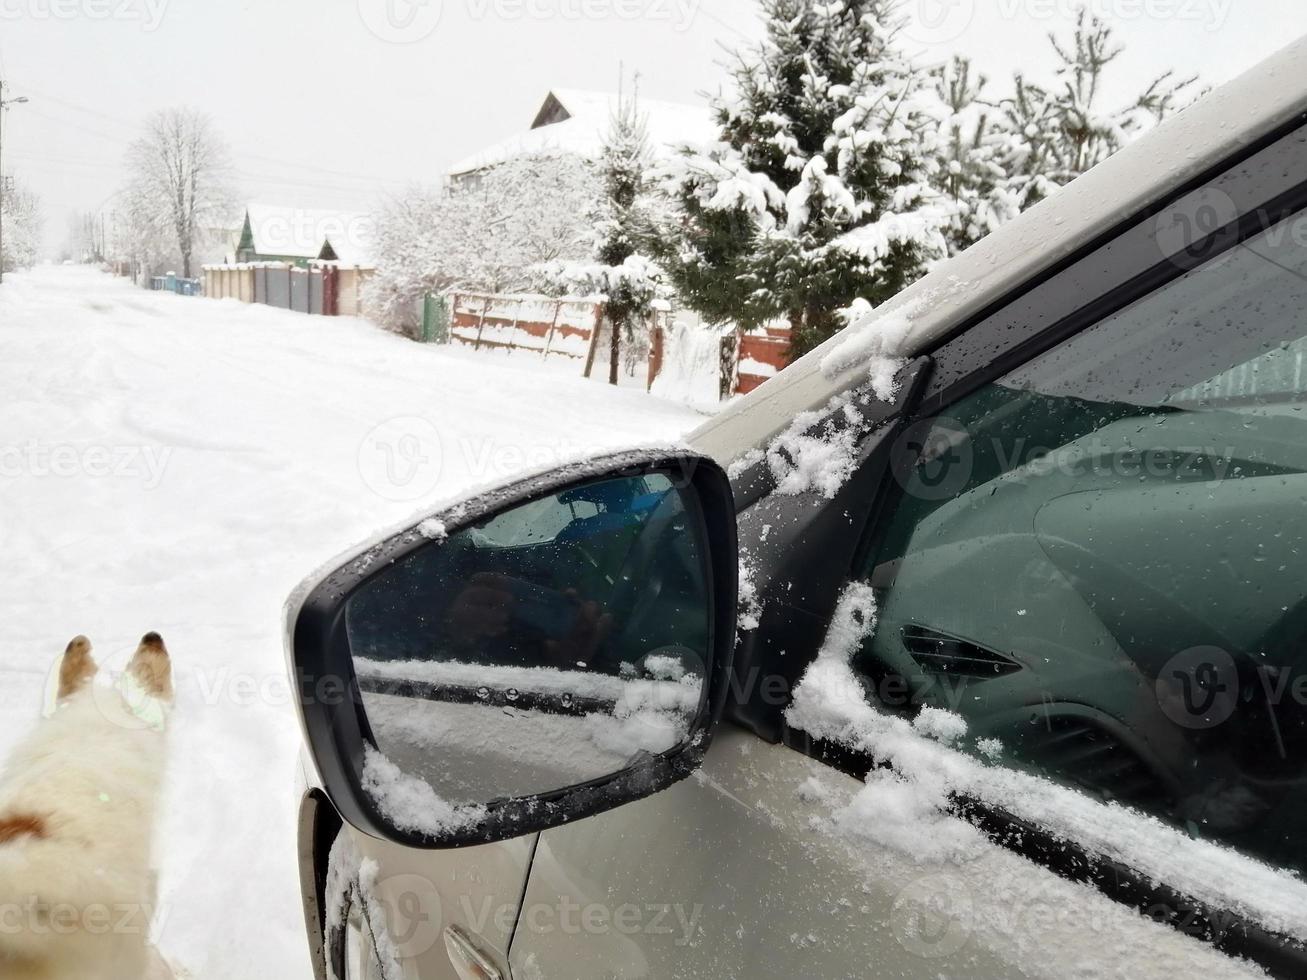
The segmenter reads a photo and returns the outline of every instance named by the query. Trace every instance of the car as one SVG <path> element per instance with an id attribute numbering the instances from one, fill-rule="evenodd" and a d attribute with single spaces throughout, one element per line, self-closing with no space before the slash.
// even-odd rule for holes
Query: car
<path id="1" fill-rule="evenodd" d="M 1307 679 L 1307 44 L 1301 41 L 1178 115 L 873 311 L 672 446 L 630 449 L 480 490 L 381 535 L 309 578 L 287 604 L 287 650 L 306 742 L 298 852 L 306 922 L 318 979 L 383 978 L 1307 975 Z"/>

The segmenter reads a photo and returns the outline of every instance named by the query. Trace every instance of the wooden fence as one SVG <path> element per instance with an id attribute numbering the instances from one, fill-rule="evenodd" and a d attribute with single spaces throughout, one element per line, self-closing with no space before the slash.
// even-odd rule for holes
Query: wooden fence
<path id="1" fill-rule="evenodd" d="M 760 331 L 739 333 L 736 348 L 736 364 L 734 392 L 738 394 L 746 394 L 774 376 L 788 364 L 791 341 L 790 328 L 768 327 Z"/>
<path id="2" fill-rule="evenodd" d="M 310 264 L 307 268 L 282 262 L 204 265 L 203 295 L 212 298 L 229 298 L 248 303 L 256 303 L 312 314 L 353 316 L 361 314 L 363 286 L 374 271 L 369 268 L 326 262 Z"/>
<path id="3" fill-rule="evenodd" d="M 447 341 L 482 348 L 532 351 L 546 357 L 556 355 L 584 361 L 586 377 L 596 370 L 601 377 L 607 377 L 607 337 L 603 302 L 592 298 L 555 298 L 532 294 L 493 294 L 460 292 L 445 297 L 449 314 Z M 784 369 L 790 360 L 791 330 L 787 327 L 772 326 L 754 331 L 729 330 L 722 334 L 715 364 L 706 359 L 697 369 L 713 372 L 722 399 L 750 392 Z M 670 313 L 660 313 L 648 328 L 647 343 L 640 343 L 648 352 L 644 370 L 646 389 L 651 389 L 666 364 Z"/>
<path id="4" fill-rule="evenodd" d="M 479 349 L 483 347 L 534 351 L 546 357 L 553 355 L 579 359 L 587 359 L 603 318 L 603 304 L 595 299 L 577 298 L 554 298 L 531 294 L 493 294 L 460 292 L 450 295 L 449 339 Z"/>
<path id="5" fill-rule="evenodd" d="M 672 358 L 671 390 L 681 393 L 693 388 L 700 392 L 694 400 L 703 401 L 705 391 L 715 390 L 720 400 L 752 391 L 785 368 L 790 360 L 791 331 L 787 328 L 774 327 L 748 332 L 701 325 L 696 327 L 678 324 L 671 333 L 676 335 L 675 343 L 669 340 L 668 330 L 661 325 L 655 329 L 652 337 L 648 384 L 650 389 L 663 372 L 665 364 Z M 695 349 L 686 351 L 687 344 Z"/>

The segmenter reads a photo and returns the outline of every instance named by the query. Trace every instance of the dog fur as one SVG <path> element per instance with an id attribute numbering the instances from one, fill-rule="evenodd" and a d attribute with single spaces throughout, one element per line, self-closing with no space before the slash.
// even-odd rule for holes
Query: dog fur
<path id="1" fill-rule="evenodd" d="M 155 717 L 164 717 L 172 696 L 170 655 L 157 633 L 145 634 L 128 668 L 122 691 L 94 684 L 97 669 L 88 639 L 79 636 L 69 643 L 60 665 L 57 707 L 12 754 L 0 779 L 0 979 L 16 980 L 139 980 L 149 974 L 157 957 L 148 943 L 155 898 L 151 855 L 154 817 L 165 765 L 166 745 L 162 725 L 143 723 L 142 701 L 154 701 Z"/>

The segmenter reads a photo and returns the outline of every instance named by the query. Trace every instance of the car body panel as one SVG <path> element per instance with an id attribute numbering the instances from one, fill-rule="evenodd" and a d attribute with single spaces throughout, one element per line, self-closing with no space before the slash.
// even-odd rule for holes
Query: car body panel
<path id="1" fill-rule="evenodd" d="M 1097 976 L 1261 976 L 1260 971 L 995 845 L 985 844 L 970 861 L 920 859 L 867 837 L 859 841 L 855 823 L 835 830 L 831 818 L 862 784 L 782 745 L 768 745 L 751 734 L 730 727 L 718 735 L 699 774 L 650 798 L 542 835 L 509 958 L 516 980 L 565 977 L 586 980 L 625 978 L 867 977 L 1063 977 L 1077 965 Z M 653 910 L 671 906 L 671 912 L 656 922 Z"/>
<path id="2" fill-rule="evenodd" d="M 397 950 L 402 956 L 406 980 L 460 980 L 446 949 L 445 930 L 454 927 L 470 938 L 481 953 L 502 968 L 506 960 L 536 841 L 536 834 L 497 843 L 444 850 L 420 850 L 374 839 L 346 825 L 343 832 L 349 833 L 360 857 L 377 863 L 374 895 Z"/>

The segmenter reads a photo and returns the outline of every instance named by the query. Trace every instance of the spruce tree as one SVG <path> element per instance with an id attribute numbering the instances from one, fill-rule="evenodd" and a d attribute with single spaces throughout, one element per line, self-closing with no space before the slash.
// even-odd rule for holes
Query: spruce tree
<path id="1" fill-rule="evenodd" d="M 1014 96 L 1003 102 L 1007 128 L 1011 136 L 1005 166 L 1009 173 L 1008 184 L 1022 208 L 1028 207 L 1108 158 L 1145 131 L 1179 109 L 1197 78 L 1176 79 L 1173 70 L 1159 75 L 1139 96 L 1123 106 L 1110 108 L 1103 106 L 1103 76 L 1124 51 L 1105 22 L 1081 7 L 1069 45 L 1049 34 L 1059 62 L 1052 85 L 1041 86 L 1016 75 Z"/>
<path id="2" fill-rule="evenodd" d="M 986 80 L 964 58 L 955 58 L 936 74 L 936 90 L 940 101 L 936 177 L 938 187 L 949 203 L 950 220 L 947 230 L 950 253 L 960 251 L 1121 149 L 1125 144 L 1175 111 L 1193 79 L 1177 81 L 1171 71 L 1159 76 L 1136 99 L 1114 109 L 1103 105 L 1104 76 L 1123 51 L 1104 22 L 1081 8 L 1068 43 L 1049 34 L 1058 62 L 1051 85 L 1035 82 L 1017 73 L 1010 96 L 993 103 L 985 95 Z"/>
<path id="3" fill-rule="evenodd" d="M 646 224 L 641 202 L 649 156 L 646 122 L 638 112 L 635 97 L 629 100 L 619 99 L 605 139 L 601 166 L 605 190 L 603 214 L 597 229 L 595 256 L 597 262 L 607 272 L 602 290 L 606 296 L 605 312 L 610 326 L 609 384 L 617 385 L 622 339 L 633 338 L 635 321 L 647 318 L 649 302 L 653 299 L 653 285 L 644 277 L 631 275 L 631 260 L 637 259 Z"/>
<path id="4" fill-rule="evenodd" d="M 950 205 L 946 233 L 950 254 L 962 251 L 1019 213 L 1019 198 L 1010 188 L 1004 163 L 1010 152 L 1011 134 L 1004 125 L 1005 119 L 998 105 L 987 100 L 983 94 L 989 79 L 974 69 L 969 60 L 959 55 L 936 73 L 936 88 L 941 101 L 937 177 L 941 189 Z"/>
<path id="5" fill-rule="evenodd" d="M 737 53 L 731 70 L 734 92 L 713 102 L 722 142 L 704 151 L 684 154 L 668 168 L 667 187 L 678 203 L 677 216 L 656 241 L 659 259 L 683 299 L 712 323 L 734 322 L 747 329 L 781 318 L 791 324 L 795 355 L 810 349 L 844 325 L 839 313 L 859 297 L 877 306 L 920 276 L 944 251 L 940 195 L 931 187 L 935 125 L 926 80 L 895 47 L 895 0 L 762 0 L 766 38 L 755 48 Z"/>
<path id="6" fill-rule="evenodd" d="M 533 270 L 536 284 L 546 292 L 602 296 L 609 340 L 609 384 L 617 384 L 623 344 L 634 342 L 636 325 L 647 323 L 663 290 L 661 270 L 642 249 L 652 239 L 649 192 L 646 179 L 650 159 L 646 121 L 635 95 L 628 99 L 619 95 L 604 141 L 600 169 L 604 191 L 591 217 L 595 229 L 591 261 L 542 263 Z"/>

